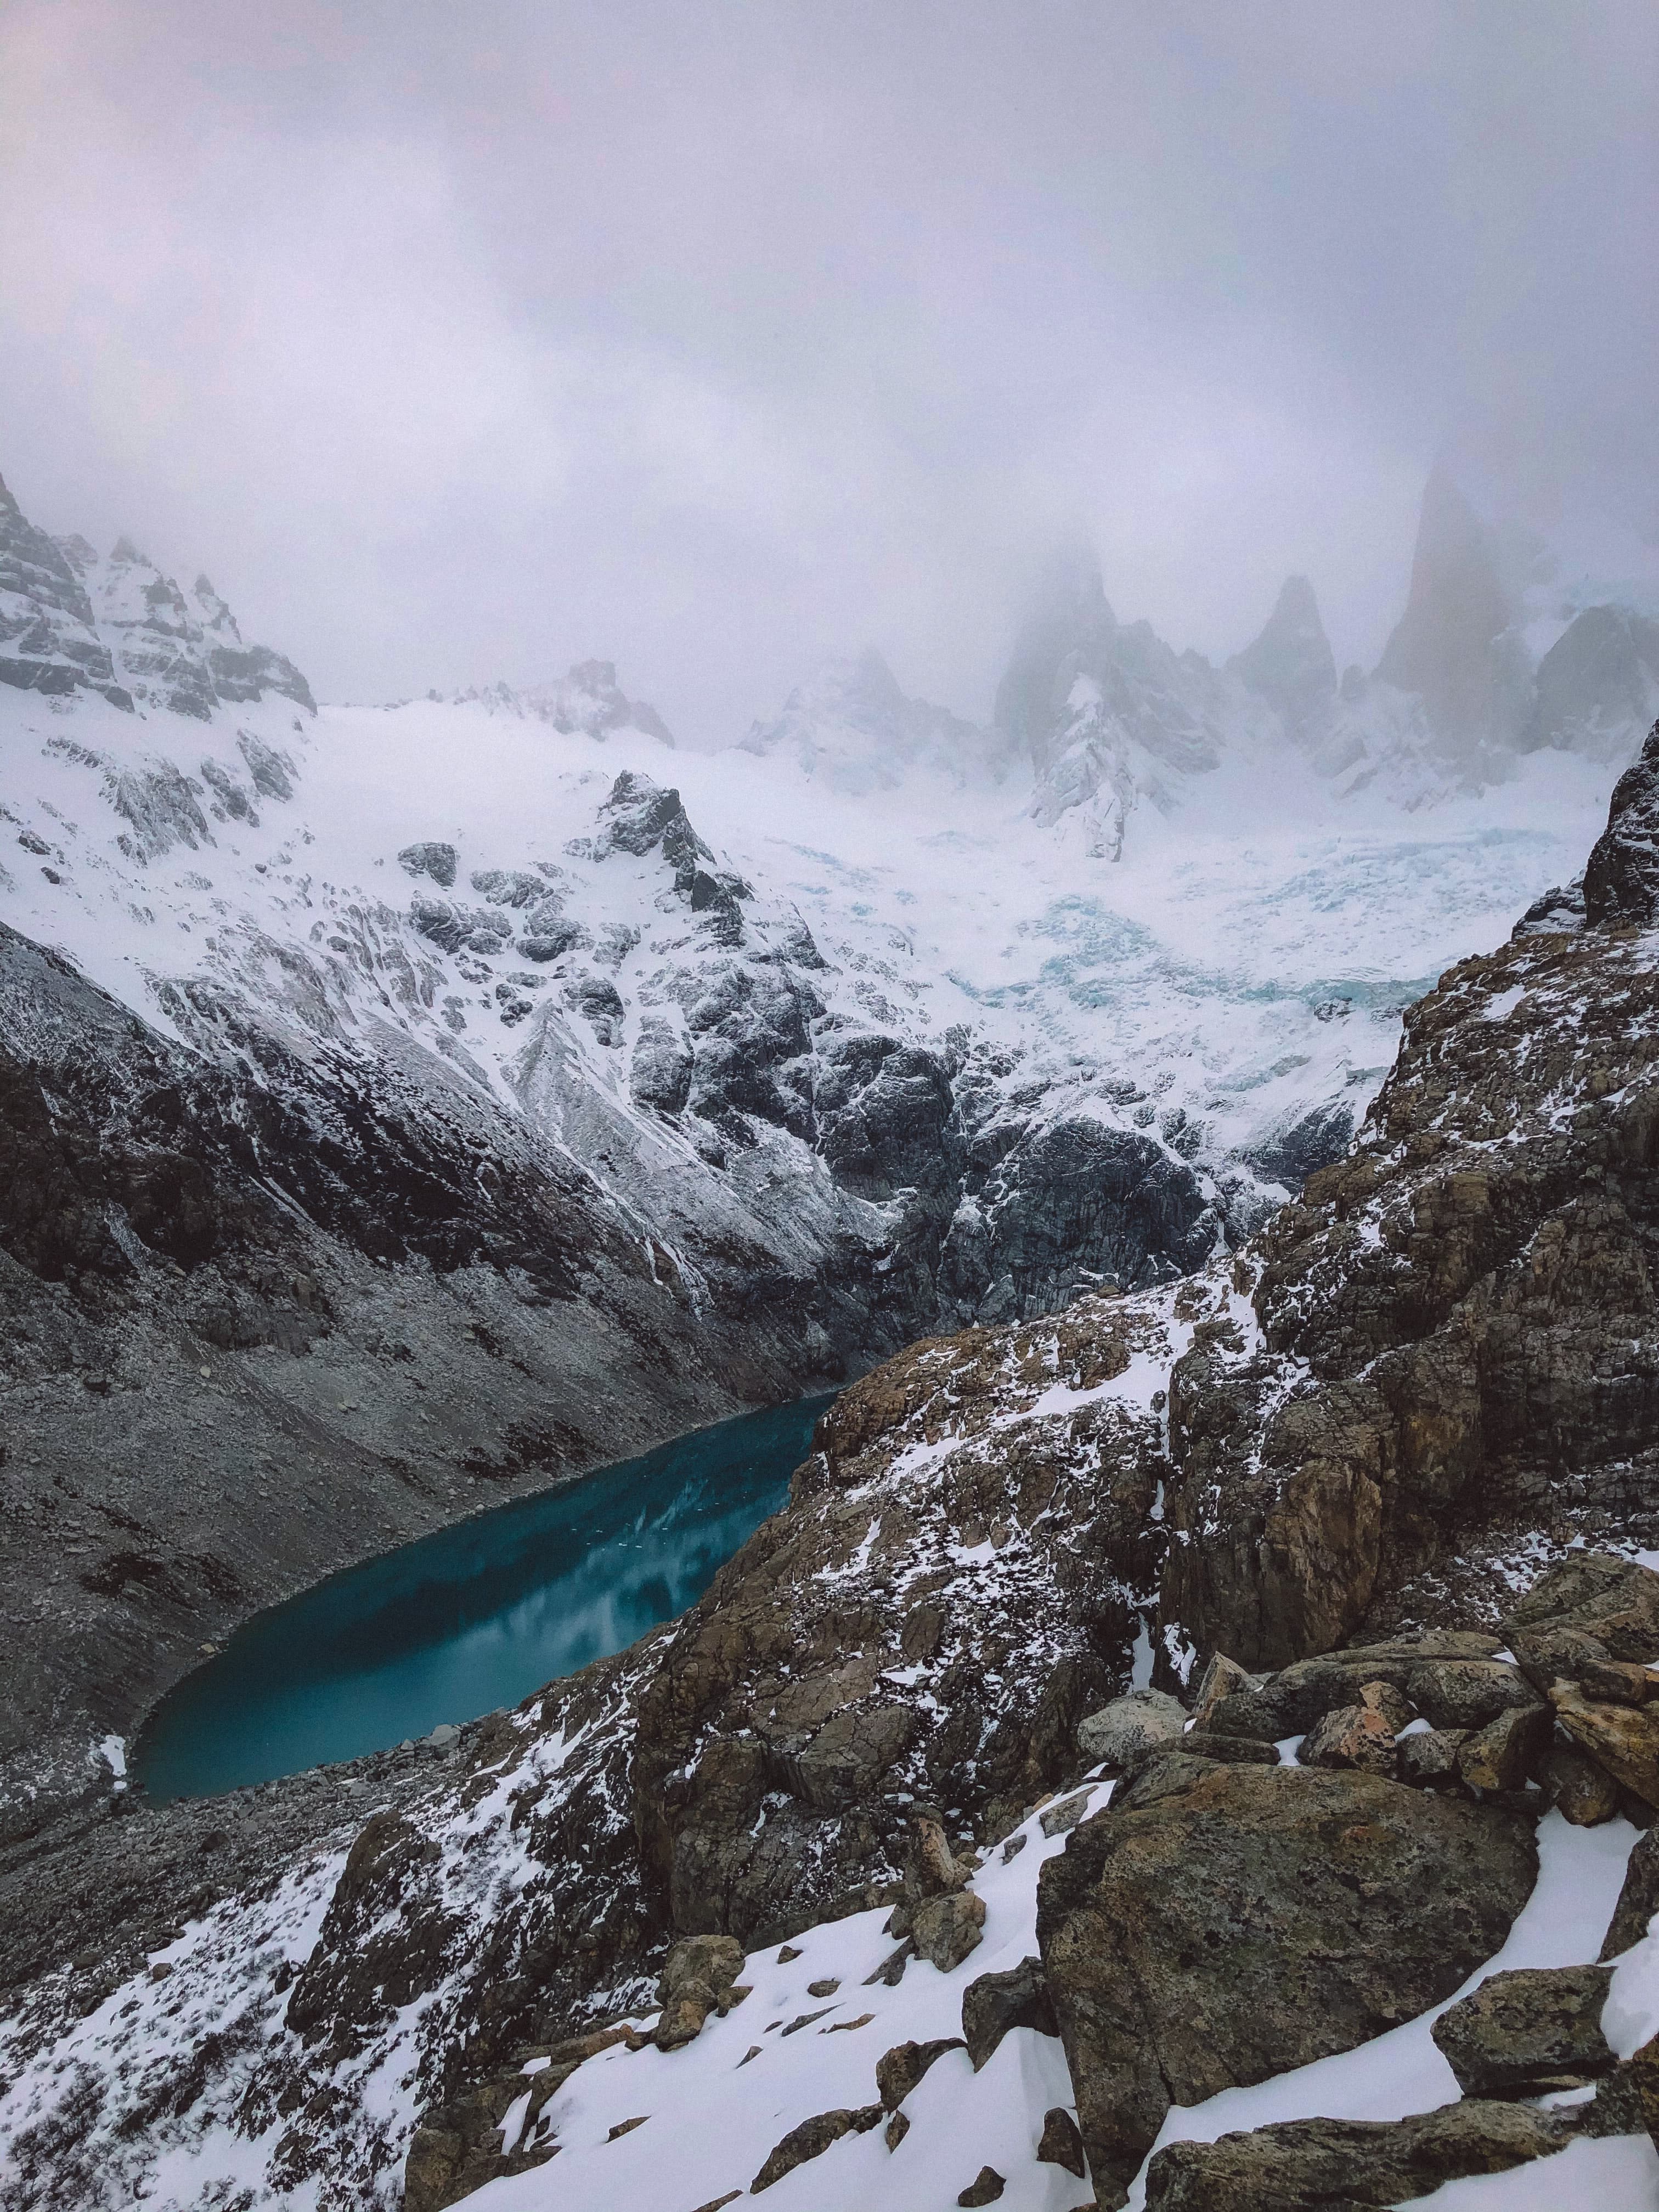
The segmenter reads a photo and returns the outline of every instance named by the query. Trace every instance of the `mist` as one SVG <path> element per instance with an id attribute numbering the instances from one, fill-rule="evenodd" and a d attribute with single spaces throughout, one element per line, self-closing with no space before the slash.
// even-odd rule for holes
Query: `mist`
<path id="1" fill-rule="evenodd" d="M 1659 548 L 1652 240 L 1659 228 L 1659 15 L 1638 5 L 720 6 L 369 5 L 12 0 L 0 27 L 0 471 L 40 523 L 107 543 L 125 530 L 167 568 L 208 572 L 254 634 L 295 656 L 322 696 L 373 700 L 495 680 L 534 681 L 598 653 L 693 744 L 729 743 L 823 654 L 878 643 L 908 689 L 982 717 L 1036 554 L 1062 526 L 1092 532 L 1114 608 L 1215 658 L 1245 643 L 1291 569 L 1314 578 L 1339 661 L 1373 662 L 1401 603 L 1425 472 L 1442 455 L 1491 513 L 1523 518 L 1576 556 L 1618 568 Z"/>

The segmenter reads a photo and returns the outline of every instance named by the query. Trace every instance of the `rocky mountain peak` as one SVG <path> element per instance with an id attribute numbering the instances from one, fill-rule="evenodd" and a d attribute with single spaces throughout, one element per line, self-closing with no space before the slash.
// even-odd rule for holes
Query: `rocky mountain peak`
<path id="1" fill-rule="evenodd" d="M 1063 703 L 1077 669 L 1096 663 L 1108 653 L 1118 623 L 1105 595 L 1097 556 L 1086 535 L 1073 532 L 1054 547 L 1042 568 L 994 700 L 995 726 L 1028 752 L 1040 769 L 1052 755 L 1055 711 Z"/>
<path id="2" fill-rule="evenodd" d="M 66 695 L 82 686 L 100 690 L 114 703 L 131 708 L 131 698 L 115 684 L 110 653 L 95 630 L 92 605 L 79 573 L 60 545 L 27 520 L 4 483 L 0 478 L 0 681 L 18 688 Z"/>
<path id="3" fill-rule="evenodd" d="M 1306 576 L 1292 575 L 1285 580 L 1267 623 L 1252 644 L 1226 664 L 1249 688 L 1277 708 L 1293 733 L 1301 735 L 1334 697 L 1337 684 L 1336 669 L 1313 587 Z"/>
<path id="4" fill-rule="evenodd" d="M 59 695 L 90 688 L 127 711 L 137 703 L 210 721 L 222 705 L 250 703 L 274 692 L 314 713 L 316 706 L 306 680 L 291 661 L 264 647 L 246 645 L 230 607 L 204 575 L 198 577 L 191 601 L 125 533 L 104 561 L 79 533 L 52 538 L 29 522 L 0 482 L 0 681 Z"/>
<path id="5" fill-rule="evenodd" d="M 1386 646 L 1376 674 L 1399 690 L 1419 696 L 1433 732 L 1450 751 L 1469 757 L 1486 746 L 1512 742 L 1524 713 L 1528 672 L 1518 638 L 1510 634 L 1516 614 L 1505 593 L 1493 538 L 1443 468 L 1437 465 L 1429 476 L 1423 499 L 1407 608 Z"/>

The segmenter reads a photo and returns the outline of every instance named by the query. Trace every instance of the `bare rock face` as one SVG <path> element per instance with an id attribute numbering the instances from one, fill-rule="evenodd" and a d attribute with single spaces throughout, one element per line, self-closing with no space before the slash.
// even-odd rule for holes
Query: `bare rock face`
<path id="1" fill-rule="evenodd" d="M 1528 1821 L 1493 1806 L 1449 1800 L 1360 1773 L 1192 1764 L 1189 1774 L 1152 1802 L 1097 1815 L 1043 1870 L 1039 1893 L 1039 1942 L 1077 2096 L 1079 2124 L 1102 2205 L 1120 2204 L 1171 2102 L 1186 2105 L 1356 2045 L 1434 2005 L 1500 1944 L 1535 1880 L 1536 1854 Z"/>
<path id="2" fill-rule="evenodd" d="M 1256 1669 L 1346 1643 L 1412 1607 L 1414 1583 L 1470 1531 L 1533 1525 L 1546 1501 L 1559 1499 L 1589 1527 L 1644 1527 L 1659 1500 L 1659 1310 L 1648 1254 L 1659 1212 L 1655 1146 L 1659 971 L 1631 927 L 1653 914 L 1659 737 L 1614 793 L 1583 930 L 1543 930 L 1454 969 L 1409 1012 L 1402 1050 L 1353 1156 L 1313 1176 L 1253 1246 L 1255 1343 L 1196 1342 L 1171 1374 L 1170 1513 L 1176 1538 L 1164 1562 L 1164 1613 L 1193 1644 Z M 1477 1724 L 1443 1704 L 1443 1725 Z"/>
<path id="3" fill-rule="evenodd" d="M 1659 910 L 1659 723 L 1655 723 L 1638 761 L 1622 775 L 1613 793 L 1608 828 L 1593 848 L 1584 873 L 1585 917 L 1591 926 L 1651 926 Z"/>

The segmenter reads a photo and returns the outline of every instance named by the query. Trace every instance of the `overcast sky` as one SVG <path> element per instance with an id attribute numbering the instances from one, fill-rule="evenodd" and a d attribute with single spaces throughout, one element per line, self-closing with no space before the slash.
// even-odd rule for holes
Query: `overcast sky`
<path id="1" fill-rule="evenodd" d="M 1620 552 L 1658 535 L 1659 11 L 1650 0 L 1099 0 L 1099 4 L 489 0 L 5 0 L 0 9 L 0 470 L 35 520 L 106 542 L 125 529 L 167 567 L 208 570 L 255 635 L 294 653 L 325 696 L 378 698 L 495 678 L 529 681 L 599 653 L 695 743 L 736 736 L 822 653 L 878 641 L 908 688 L 984 714 L 1032 550 L 1072 515 L 1093 529 L 1115 610 L 1218 657 L 1246 641 L 1291 568 L 1314 577 L 1340 660 L 1374 661 L 1403 593 L 1423 474 L 1444 451 L 1486 498 Z"/>

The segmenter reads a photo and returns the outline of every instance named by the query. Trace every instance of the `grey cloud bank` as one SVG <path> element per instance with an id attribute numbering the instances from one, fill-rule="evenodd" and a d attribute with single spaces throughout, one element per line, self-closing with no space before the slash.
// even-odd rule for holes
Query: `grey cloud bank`
<path id="1" fill-rule="evenodd" d="M 1659 19 L 1640 7 L 381 7 L 27 4 L 0 25 L 0 464 L 28 513 L 50 528 L 132 533 L 165 568 L 202 568 L 332 696 L 547 678 L 584 655 L 605 655 L 696 744 L 734 738 L 822 653 L 878 641 L 910 689 L 982 716 L 1036 550 L 1063 523 L 1092 532 L 1115 607 L 1219 659 L 1256 633 L 1291 570 L 1313 577 L 1339 659 L 1375 660 L 1402 601 L 1424 474 L 1439 453 L 1492 512 L 1514 512 L 1613 574 L 1655 558 L 1659 457 L 1652 415 Z"/>

